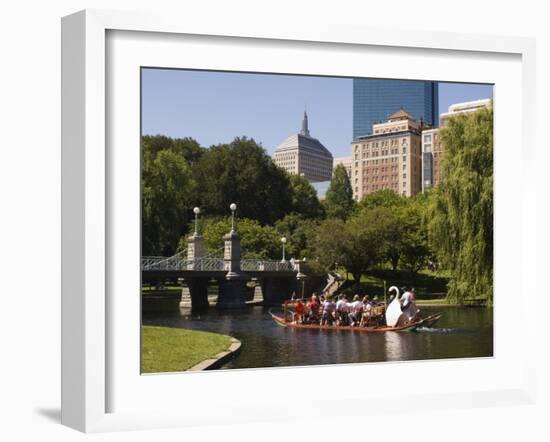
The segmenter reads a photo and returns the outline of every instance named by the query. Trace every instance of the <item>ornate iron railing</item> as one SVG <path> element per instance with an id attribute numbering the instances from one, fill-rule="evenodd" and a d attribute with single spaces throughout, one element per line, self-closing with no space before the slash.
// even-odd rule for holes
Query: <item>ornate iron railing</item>
<path id="1" fill-rule="evenodd" d="M 295 270 L 293 265 L 288 261 L 261 260 L 257 259 L 245 259 L 241 261 L 241 269 L 244 271 L 267 271 L 271 272 L 286 271 L 286 272 Z"/>
<path id="2" fill-rule="evenodd" d="M 216 256 L 223 248 L 205 256 L 194 260 L 184 257 L 185 252 L 181 252 L 171 257 L 145 256 L 141 258 L 141 268 L 145 271 L 180 271 L 184 270 L 197 271 L 224 271 L 226 266 L 223 258 Z M 241 262 L 241 270 L 245 272 L 247 271 L 286 272 L 297 271 L 296 265 L 294 265 L 289 261 L 284 261 L 253 259 L 243 259 Z"/>
<path id="3" fill-rule="evenodd" d="M 147 256 L 141 257 L 141 266 L 142 270 L 150 271 L 154 270 L 169 271 L 173 271 L 190 269 L 191 270 L 196 269 L 196 267 L 204 266 L 204 270 L 215 270 L 213 263 L 217 260 L 221 260 L 223 263 L 223 259 L 214 256 L 224 250 L 221 248 L 197 260 L 187 259 L 186 255 L 187 251 L 182 251 L 170 257 Z"/>

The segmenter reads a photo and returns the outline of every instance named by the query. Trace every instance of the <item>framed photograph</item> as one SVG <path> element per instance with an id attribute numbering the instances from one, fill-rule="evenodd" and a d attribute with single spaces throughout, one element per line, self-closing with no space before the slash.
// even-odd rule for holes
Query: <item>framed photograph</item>
<path id="1" fill-rule="evenodd" d="M 247 23 L 214 24 L 199 20 L 183 25 L 168 17 L 101 11 L 84 11 L 64 18 L 62 24 L 62 184 L 62 423 L 85 432 L 290 419 L 296 414 L 288 403 L 299 399 L 301 407 L 315 413 L 330 407 L 336 414 L 394 411 L 414 402 L 417 410 L 534 403 L 535 325 L 527 301 L 534 288 L 535 204 L 521 183 L 533 162 L 534 43 L 530 39 L 344 28 L 257 28 Z M 329 395 L 323 386 L 338 379 L 355 380 L 353 388 Z M 521 335 L 509 324 L 521 324 Z"/>

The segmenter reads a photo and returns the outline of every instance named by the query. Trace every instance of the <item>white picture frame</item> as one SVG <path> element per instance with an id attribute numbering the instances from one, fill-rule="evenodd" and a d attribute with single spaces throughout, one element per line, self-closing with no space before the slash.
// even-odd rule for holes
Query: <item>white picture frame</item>
<path id="1" fill-rule="evenodd" d="M 484 55 L 495 54 L 515 60 L 521 76 L 517 127 L 512 135 L 520 145 L 521 173 L 526 177 L 534 167 L 535 45 L 532 39 L 458 34 L 383 30 L 337 26 L 322 29 L 314 26 L 295 27 L 278 24 L 268 27 L 246 22 L 216 23 L 200 20 L 182 22 L 178 18 L 148 14 L 87 10 L 63 18 L 62 25 L 62 381 L 62 423 L 85 432 L 195 425 L 208 425 L 211 418 L 205 416 L 206 406 L 194 392 L 187 400 L 196 402 L 194 407 L 155 406 L 132 409 L 114 406 L 109 398 L 116 387 L 112 380 L 119 364 L 113 365 L 120 347 L 112 344 L 119 323 L 110 298 L 112 271 L 109 265 L 116 222 L 113 218 L 114 205 L 122 195 L 113 192 L 116 163 L 108 147 L 117 136 L 107 132 L 106 122 L 115 117 L 109 106 L 110 82 L 116 81 L 116 73 L 108 69 L 113 57 L 124 59 L 124 54 L 109 49 L 108 34 L 139 33 L 143 43 L 149 38 L 159 39 L 166 38 L 176 43 L 188 36 L 216 37 L 220 41 L 249 41 L 254 47 L 266 42 L 284 54 L 318 45 L 335 52 L 362 49 L 397 51 L 396 57 L 404 57 L 407 51 L 424 51 L 434 57 L 450 54 L 468 54 L 482 61 Z M 414 399 L 418 410 L 468 407 L 472 405 L 526 404 L 535 402 L 536 322 L 527 320 L 524 330 L 525 344 L 509 383 L 503 381 L 487 388 L 462 386 L 452 393 L 422 393 L 418 390 L 375 392 L 376 402 L 366 406 L 379 411 L 393 410 L 396 399 L 406 396 Z M 240 422 L 291 418 L 293 413 L 278 402 L 254 404 L 267 372 L 235 370 L 221 374 L 203 373 L 191 374 L 193 384 L 222 386 L 230 382 L 234 388 L 241 388 L 243 393 L 237 397 L 234 393 L 220 407 L 230 405 L 243 416 Z M 535 293 L 534 266 L 529 265 L 536 255 L 535 194 L 520 188 L 512 191 L 522 200 L 522 211 L 515 220 L 521 229 L 521 236 L 514 246 L 521 257 L 521 280 L 511 287 L 525 299 L 526 293 Z M 287 382 L 294 373 L 319 375 L 319 368 L 301 368 L 270 370 L 269 376 L 278 378 L 278 382 Z M 325 375 L 353 375 L 365 368 L 364 363 L 320 368 Z M 430 366 L 420 363 L 383 365 L 385 370 L 399 376 L 403 370 L 432 370 Z M 149 389 L 160 391 L 174 381 L 178 375 L 148 377 Z M 354 409 L 349 403 L 359 403 L 364 392 L 360 390 L 346 398 L 346 410 Z M 496 293 L 496 322 L 510 313 L 506 306 L 500 307 Z M 465 367 L 461 361 L 441 362 L 457 372 Z M 307 406 L 320 409 L 328 404 L 312 397 Z M 214 410 L 219 422 L 235 422 L 233 415 L 224 420 L 222 412 Z M 250 70 L 246 62 L 238 61 L 233 64 L 235 70 Z M 484 369 L 490 370 L 500 357 L 496 350 L 495 357 Z M 496 119 L 499 119 L 499 96 L 496 92 Z M 505 142 L 495 134 L 496 149 Z M 497 157 L 495 167 L 509 167 Z M 495 215 L 496 228 L 501 223 L 498 209 Z M 526 321 L 528 313 L 522 308 L 518 313 Z M 495 250 L 503 250 L 504 243 L 495 242 Z M 135 333 L 127 345 L 134 345 Z"/>

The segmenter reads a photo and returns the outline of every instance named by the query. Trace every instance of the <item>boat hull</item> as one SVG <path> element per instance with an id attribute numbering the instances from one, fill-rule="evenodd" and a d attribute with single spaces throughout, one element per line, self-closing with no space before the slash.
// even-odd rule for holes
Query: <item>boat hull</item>
<path id="1" fill-rule="evenodd" d="M 362 332 L 412 332 L 421 327 L 429 327 L 435 323 L 443 314 L 438 313 L 416 321 L 415 322 L 395 327 L 380 326 L 364 327 L 339 326 L 333 325 L 301 324 L 286 321 L 281 317 L 270 312 L 271 315 L 277 324 L 287 328 L 305 329 L 326 330 Z"/>

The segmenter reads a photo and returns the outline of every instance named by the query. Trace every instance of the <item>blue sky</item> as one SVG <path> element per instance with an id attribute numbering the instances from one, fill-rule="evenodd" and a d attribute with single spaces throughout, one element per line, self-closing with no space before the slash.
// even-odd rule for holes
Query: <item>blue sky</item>
<path id="1" fill-rule="evenodd" d="M 142 129 L 144 134 L 161 134 L 173 137 L 193 137 L 203 146 L 228 142 L 238 135 L 252 137 L 271 153 L 288 136 L 299 131 L 304 110 L 307 109 L 311 135 L 317 138 L 336 156 L 349 155 L 352 136 L 352 79 L 341 78 L 195 71 L 154 69 L 143 69 L 142 74 Z M 492 97 L 492 86 L 454 83 L 440 83 L 440 112 L 445 112 L 450 104 L 470 100 Z"/>

